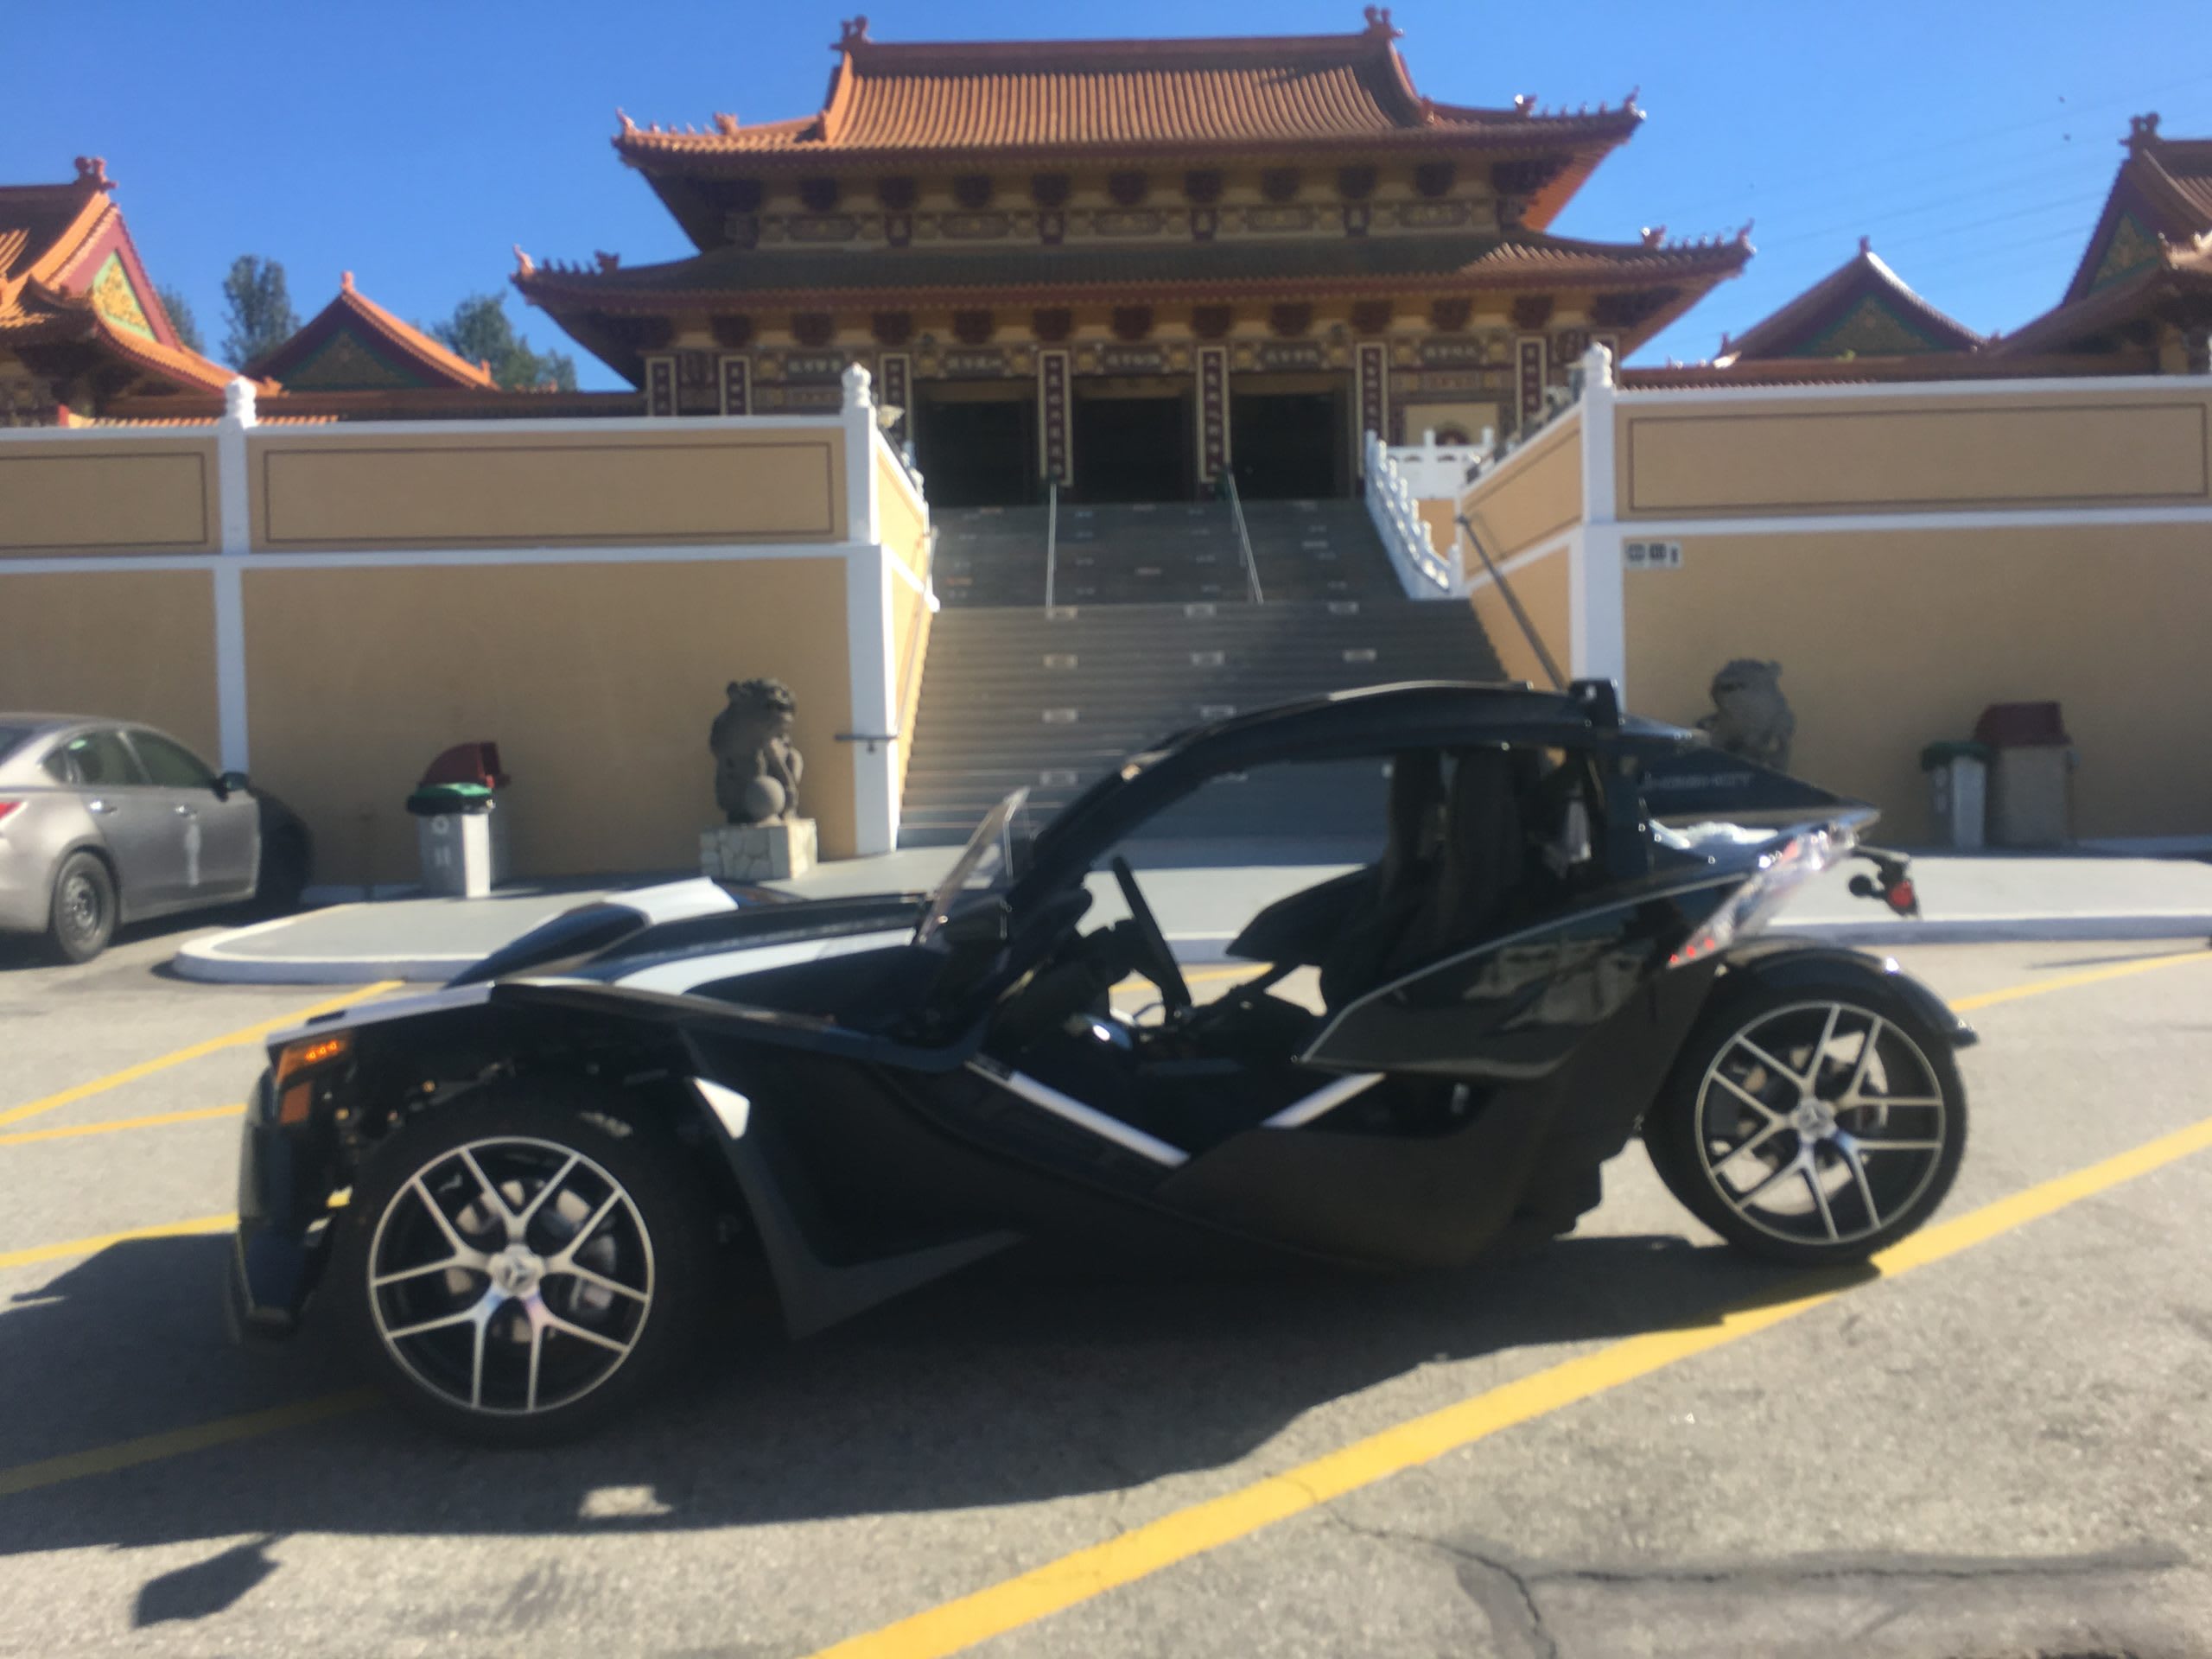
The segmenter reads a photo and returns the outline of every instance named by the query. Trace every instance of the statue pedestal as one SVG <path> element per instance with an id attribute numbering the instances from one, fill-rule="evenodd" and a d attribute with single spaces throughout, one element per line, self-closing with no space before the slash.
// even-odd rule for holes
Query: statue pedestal
<path id="1" fill-rule="evenodd" d="M 717 826 L 702 831 L 700 843 L 702 874 L 709 878 L 747 881 L 783 879 L 805 873 L 817 862 L 817 830 L 815 820 L 803 819 L 763 824 Z"/>

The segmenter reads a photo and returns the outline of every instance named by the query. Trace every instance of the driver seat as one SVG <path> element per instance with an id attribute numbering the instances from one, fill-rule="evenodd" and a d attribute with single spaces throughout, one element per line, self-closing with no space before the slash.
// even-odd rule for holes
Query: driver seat
<path id="1" fill-rule="evenodd" d="M 1319 963 L 1324 1005 L 1333 1009 L 1368 989 L 1407 928 L 1429 887 L 1443 830 L 1445 793 L 1440 752 L 1431 748 L 1402 753 L 1393 757 L 1388 799 L 1386 842 L 1381 858 L 1371 872 L 1370 891 L 1352 906 Z"/>
<path id="2" fill-rule="evenodd" d="M 1441 847 L 1419 909 L 1382 966 L 1384 978 L 1476 943 L 1497 927 L 1519 896 L 1528 859 L 1520 802 L 1529 783 L 1529 756 L 1496 746 L 1458 752 L 1446 812 Z"/>

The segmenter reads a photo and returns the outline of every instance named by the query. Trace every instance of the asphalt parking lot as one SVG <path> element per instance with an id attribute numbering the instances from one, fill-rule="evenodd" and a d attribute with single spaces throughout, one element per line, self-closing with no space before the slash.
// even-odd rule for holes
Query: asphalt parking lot
<path id="1" fill-rule="evenodd" d="M 160 971 L 187 932 L 166 931 L 67 970 L 0 957 L 0 1654 L 706 1656 L 1135 1655 L 2163 1655 L 2212 1651 L 2212 953 L 2138 944 L 1934 946 L 1897 953 L 1985 1033 L 1963 1063 L 1976 1116 L 1962 1176 L 1936 1223 L 1857 1282 L 1809 1281 L 1735 1258 L 1671 1203 L 1636 1149 L 1608 1168 L 1606 1200 L 1573 1238 L 1517 1262 L 1429 1278 L 1073 1282 L 1014 1264 L 944 1285 L 803 1345 L 724 1351 L 646 1419 L 563 1452 L 492 1454 L 436 1441 L 359 1394 L 314 1332 L 270 1356 L 232 1350 L 216 1306 L 239 1103 L 258 1063 L 250 1031 L 328 1000 L 311 991 L 188 985 Z"/>

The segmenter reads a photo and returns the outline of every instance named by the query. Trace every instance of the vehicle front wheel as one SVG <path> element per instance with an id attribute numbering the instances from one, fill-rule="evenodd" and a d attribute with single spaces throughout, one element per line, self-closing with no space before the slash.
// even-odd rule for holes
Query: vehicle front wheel
<path id="1" fill-rule="evenodd" d="M 1817 1266 L 1859 1262 L 1919 1226 L 1948 1193 L 1964 1153 L 1967 1104 L 1949 1046 L 1906 1002 L 1878 986 L 1839 975 L 1833 984 L 1766 988 L 1721 1001 L 1693 1034 L 1661 1098 L 1647 1117 L 1643 1134 L 1656 1168 L 1675 1197 L 1715 1231 L 1751 1255 L 1794 1265 Z"/>
<path id="2" fill-rule="evenodd" d="M 56 874 L 47 937 L 48 952 L 59 962 L 73 964 L 87 962 L 100 955 L 110 943 L 118 919 L 118 896 L 113 878 L 105 863 L 92 853 L 79 852 L 66 858 Z"/>
<path id="3" fill-rule="evenodd" d="M 341 1301 L 351 1338 L 388 1394 L 433 1426 L 468 1439 L 506 1446 L 543 1445 L 575 1436 L 626 1408 L 665 1376 L 697 1337 L 711 1264 L 714 1217 L 705 1183 L 693 1179 L 672 1136 L 611 1116 L 595 1093 L 552 1084 L 512 1083 L 430 1114 L 397 1133 L 368 1160 L 346 1211 L 326 1289 Z"/>

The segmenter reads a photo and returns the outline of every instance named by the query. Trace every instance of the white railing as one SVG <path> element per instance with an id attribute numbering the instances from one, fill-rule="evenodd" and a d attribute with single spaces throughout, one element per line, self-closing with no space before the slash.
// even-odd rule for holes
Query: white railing
<path id="1" fill-rule="evenodd" d="M 1370 516 L 1409 598 L 1429 600 L 1453 598 L 1465 592 L 1456 541 L 1450 558 L 1437 554 L 1428 526 L 1418 509 L 1418 499 L 1390 448 L 1374 432 L 1368 433 L 1366 452 L 1366 500 Z"/>
<path id="2" fill-rule="evenodd" d="M 1456 500 L 1465 488 L 1471 471 L 1495 452 L 1495 431 L 1486 428 L 1478 444 L 1439 444 L 1433 429 L 1424 432 L 1421 444 L 1389 446 L 1389 452 L 1416 499 Z"/>

